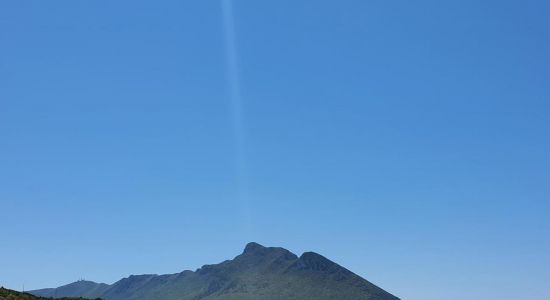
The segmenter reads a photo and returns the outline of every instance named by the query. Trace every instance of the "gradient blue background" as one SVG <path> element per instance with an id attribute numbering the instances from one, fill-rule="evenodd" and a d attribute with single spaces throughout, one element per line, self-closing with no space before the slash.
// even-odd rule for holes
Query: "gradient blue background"
<path id="1" fill-rule="evenodd" d="M 84 278 L 109 283 L 129 274 L 177 272 L 228 259 L 240 253 L 248 240 L 297 252 L 317 251 L 406 300 L 508 299 L 550 299 L 550 289 L 550 1 L 388 1 L 356 0 L 334 1 L 234 1 L 235 29 L 240 79 L 242 83 L 245 162 L 237 159 L 228 84 L 221 1 L 4 1 L 0 1 L 0 284 L 14 289 L 52 287 Z M 248 174 L 248 198 L 244 200 L 238 194 L 238 163 Z"/>

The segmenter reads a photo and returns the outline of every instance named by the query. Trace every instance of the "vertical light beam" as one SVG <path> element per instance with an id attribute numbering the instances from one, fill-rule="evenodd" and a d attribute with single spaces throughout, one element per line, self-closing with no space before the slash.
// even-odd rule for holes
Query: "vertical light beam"
<path id="1" fill-rule="evenodd" d="M 241 87 L 238 56 L 234 18 L 233 5 L 232 0 L 221 0 L 225 43 L 226 66 L 230 103 L 231 103 L 232 125 L 234 144 L 236 179 L 238 198 L 238 205 L 242 215 L 244 224 L 248 231 L 250 228 L 250 207 L 248 191 L 248 170 L 246 156 L 245 129 L 243 102 Z"/>

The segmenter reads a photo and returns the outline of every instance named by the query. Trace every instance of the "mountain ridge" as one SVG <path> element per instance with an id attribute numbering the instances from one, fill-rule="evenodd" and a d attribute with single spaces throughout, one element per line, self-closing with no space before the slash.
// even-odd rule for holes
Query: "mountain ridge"
<path id="1" fill-rule="evenodd" d="M 109 300 L 177 300 L 264 299 L 348 299 L 381 300 L 398 300 L 398 298 L 325 257 L 314 252 L 305 252 L 299 256 L 281 247 L 266 247 L 254 242 L 246 244 L 243 252 L 232 259 L 216 264 L 207 264 L 193 271 L 186 270 L 179 273 L 160 275 L 153 274 L 133 275 L 123 278 L 112 284 L 98 283 L 87 281 L 79 281 L 56 288 L 34 290 L 29 293 L 39 296 L 48 297 L 75 297 L 98 298 Z"/>

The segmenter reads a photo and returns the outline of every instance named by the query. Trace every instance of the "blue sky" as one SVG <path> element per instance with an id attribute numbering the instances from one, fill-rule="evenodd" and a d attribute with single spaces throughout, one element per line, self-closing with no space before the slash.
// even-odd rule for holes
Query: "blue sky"
<path id="1" fill-rule="evenodd" d="M 109 283 L 129 274 L 177 272 L 237 256 L 249 240 L 298 252 L 317 251 L 406 300 L 471 299 L 544 299 L 550 297 L 550 117 L 550 3 L 546 1 L 384 1 L 360 0 L 328 1 L 233 1 L 233 29 L 227 27 L 220 1 L 0 1 L 0 284 L 14 289 L 52 287 L 82 278 Z"/>

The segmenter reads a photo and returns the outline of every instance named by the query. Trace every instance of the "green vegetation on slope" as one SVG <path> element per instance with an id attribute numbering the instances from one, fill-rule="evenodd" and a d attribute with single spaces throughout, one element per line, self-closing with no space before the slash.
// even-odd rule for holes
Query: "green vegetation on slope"
<path id="1" fill-rule="evenodd" d="M 28 293 L 25 293 L 7 289 L 0 287 L 0 300 L 51 300 L 55 298 L 47 298 L 35 296 Z M 85 298 L 69 298 L 65 297 L 63 298 L 57 298 L 55 299 L 62 300 L 82 300 Z M 97 298 L 96 300 L 102 300 L 98 298 Z"/>
<path id="2" fill-rule="evenodd" d="M 195 271 L 184 271 L 180 273 L 164 275 L 135 275 L 122 279 L 111 285 L 102 284 L 86 281 L 81 281 L 57 288 L 32 291 L 33 294 L 41 296 L 73 296 L 100 297 L 107 300 L 281 300 L 387 300 L 399 300 L 396 297 L 357 275 L 322 256 L 312 252 L 306 252 L 299 257 L 284 248 L 265 247 L 255 243 L 249 243 L 243 253 L 234 258 L 215 265 L 206 265 Z"/>

